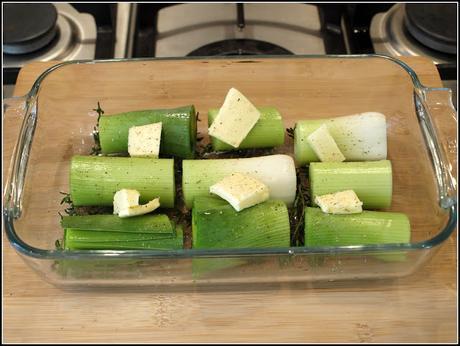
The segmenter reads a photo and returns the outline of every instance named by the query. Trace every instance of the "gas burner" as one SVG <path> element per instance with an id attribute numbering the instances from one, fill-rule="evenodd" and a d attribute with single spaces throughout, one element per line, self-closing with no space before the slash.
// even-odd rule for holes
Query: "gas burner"
<path id="1" fill-rule="evenodd" d="M 155 56 L 161 57 L 232 55 L 291 54 L 326 54 L 321 31 L 321 24 L 318 8 L 312 5 L 302 4 L 251 3 L 239 4 L 219 4 L 201 3 L 199 4 L 179 4 L 164 8 L 158 12 L 157 27 L 157 35 L 155 45 Z"/>
<path id="2" fill-rule="evenodd" d="M 268 42 L 246 39 L 230 39 L 209 44 L 195 50 L 188 54 L 188 56 L 221 56 L 244 55 L 291 55 L 291 52 L 281 47 Z"/>
<path id="3" fill-rule="evenodd" d="M 52 41 L 56 35 L 57 10 L 53 5 L 41 3 L 17 4 L 7 3 L 4 7 L 5 14 L 4 16 L 3 41 L 3 49 L 5 53 L 15 55 L 31 53 L 44 47 Z"/>
<path id="4" fill-rule="evenodd" d="M 388 11 L 384 13 L 379 13 L 372 18 L 370 29 L 370 34 L 373 46 L 376 53 L 394 56 L 422 56 L 429 57 L 435 64 L 452 63 L 456 63 L 456 51 L 457 47 L 456 34 L 456 4 L 396 4 Z"/>
<path id="5" fill-rule="evenodd" d="M 63 3 L 47 4 L 31 4 L 11 3 L 4 6 L 5 13 L 3 58 L 5 68 L 19 68 L 30 62 L 35 61 L 94 59 L 96 43 L 96 25 L 94 19 L 91 15 L 77 12 L 71 5 Z"/>
<path id="6" fill-rule="evenodd" d="M 406 10 L 405 23 L 406 27 L 410 33 L 415 38 L 421 43 L 430 48 L 437 51 L 450 54 L 456 54 L 457 47 L 456 4 L 406 4 L 405 9 Z"/>

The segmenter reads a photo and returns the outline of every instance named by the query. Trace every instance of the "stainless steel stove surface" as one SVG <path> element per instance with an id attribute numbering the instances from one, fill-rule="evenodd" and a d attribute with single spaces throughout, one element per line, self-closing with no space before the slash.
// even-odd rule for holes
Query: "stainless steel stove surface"
<path id="1" fill-rule="evenodd" d="M 456 13 L 456 4 L 410 4 L 413 10 L 406 11 L 406 4 L 379 3 L 319 3 L 315 4 L 293 3 L 190 3 L 186 4 L 164 3 L 64 3 L 44 4 L 40 10 L 32 11 L 30 19 L 8 17 L 7 6 L 37 6 L 37 4 L 4 4 L 4 22 L 3 69 L 4 85 L 14 84 L 20 68 L 25 64 L 32 61 L 91 59 L 108 59 L 116 57 L 184 57 L 188 56 L 306 54 L 368 54 L 379 53 L 397 57 L 403 55 L 429 57 L 435 62 L 442 80 L 454 89 L 456 100 L 456 53 Z M 11 25 L 21 28 L 22 40 L 14 36 L 7 37 L 6 31 L 12 29 L 4 24 L 12 18 Z M 36 18 L 41 20 L 32 31 L 30 25 Z M 29 29 L 28 36 L 23 33 L 24 29 Z M 50 6 L 54 6 L 55 17 Z"/>
<path id="2" fill-rule="evenodd" d="M 389 11 L 376 14 L 371 21 L 370 30 L 370 35 L 373 46 L 376 53 L 384 54 L 394 56 L 425 56 L 431 58 L 436 64 L 447 63 L 456 63 L 456 52 L 457 48 L 456 35 L 456 4 L 395 4 Z"/>
<path id="3" fill-rule="evenodd" d="M 79 12 L 69 4 L 62 3 L 48 4 L 25 4 L 11 3 L 4 6 L 4 17 L 7 22 L 4 26 L 3 62 L 4 68 L 19 68 L 32 61 L 36 61 L 94 59 L 96 46 L 96 26 L 94 18 L 89 14 Z M 34 17 L 40 19 L 35 21 Z"/>
<path id="4" fill-rule="evenodd" d="M 157 21 L 157 35 L 155 43 L 155 57 L 174 57 L 196 55 L 206 56 L 215 55 L 248 55 L 271 54 L 326 54 L 321 32 L 321 24 L 317 6 L 302 4 L 249 3 L 241 4 L 222 4 L 210 3 L 208 4 L 182 4 L 163 8 L 158 12 Z"/>

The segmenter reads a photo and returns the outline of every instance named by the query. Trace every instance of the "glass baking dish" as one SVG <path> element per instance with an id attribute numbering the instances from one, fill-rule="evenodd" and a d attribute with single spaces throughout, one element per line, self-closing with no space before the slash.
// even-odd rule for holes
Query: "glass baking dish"
<path id="1" fill-rule="evenodd" d="M 40 75 L 27 95 L 8 100 L 4 120 L 5 128 L 22 120 L 11 159 L 8 180 L 5 185 L 3 214 L 5 231 L 10 243 L 21 257 L 46 280 L 57 286 L 169 286 L 249 284 L 324 280 L 328 281 L 401 277 L 411 274 L 431 258 L 455 229 L 457 217 L 456 176 L 456 112 L 452 105 L 450 89 L 425 87 L 416 74 L 405 62 L 381 55 L 359 55 L 355 56 L 325 56 L 188 58 L 81 61 L 60 63 L 48 69 Z M 189 249 L 170 251 L 133 250 L 117 251 L 65 251 L 56 249 L 55 241 L 62 236 L 58 213 L 65 209 L 60 203 L 61 191 L 68 192 L 69 161 L 73 154 L 90 154 L 95 116 L 91 111 L 99 101 L 107 114 L 145 108 L 164 108 L 194 104 L 200 113 L 199 132 L 206 133 L 205 115 L 208 109 L 219 105 L 231 86 L 243 89 L 255 104 L 276 106 L 284 116 L 285 128 L 293 127 L 299 119 L 338 116 L 374 110 L 386 114 L 388 127 L 388 152 L 393 168 L 394 190 L 391 210 L 407 213 L 411 223 L 411 239 L 410 243 L 345 246 L 317 248 L 299 247 L 260 249 L 198 250 Z M 293 140 L 286 136 L 286 146 L 277 150 L 293 154 Z"/>

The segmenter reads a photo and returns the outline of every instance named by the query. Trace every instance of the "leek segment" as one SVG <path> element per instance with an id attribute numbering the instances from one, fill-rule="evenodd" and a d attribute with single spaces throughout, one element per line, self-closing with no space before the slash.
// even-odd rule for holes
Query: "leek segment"
<path id="1" fill-rule="evenodd" d="M 193 249 L 221 249 L 244 248 L 290 247 L 290 229 L 288 211 L 285 204 L 281 201 L 268 201 L 238 212 L 235 211 L 232 206 L 222 199 L 215 197 L 197 197 L 194 202 L 194 206 L 192 212 L 192 217 Z"/>
<path id="2" fill-rule="evenodd" d="M 320 161 L 318 157 L 308 142 L 308 137 L 322 125 L 326 124 L 328 130 L 347 161 L 366 161 L 383 160 L 387 158 L 387 140 L 386 119 L 383 114 L 375 112 L 368 112 L 364 113 L 327 119 L 303 120 L 296 123 L 294 134 L 294 150 L 296 162 L 300 165 Z"/>
<path id="3" fill-rule="evenodd" d="M 353 190 L 363 204 L 363 209 L 376 209 L 387 208 L 391 206 L 392 194 L 392 168 L 390 160 L 384 160 L 380 161 L 358 162 L 312 162 L 309 166 L 309 174 L 312 202 L 318 196 L 334 193 L 347 190 Z M 317 204 L 313 203 L 314 207 Z"/>
<path id="4" fill-rule="evenodd" d="M 244 139 L 240 144 L 237 149 L 264 148 L 276 147 L 284 144 L 285 132 L 281 115 L 277 109 L 273 107 L 258 107 L 260 114 L 260 118 Z M 212 147 L 214 151 L 220 151 L 235 150 L 235 148 L 228 144 L 216 138 L 211 136 Z M 219 109 L 210 109 L 208 112 L 208 128 L 212 124 L 217 116 Z"/>
<path id="5" fill-rule="evenodd" d="M 175 190 L 174 165 L 173 159 L 138 158 L 122 157 L 82 156 L 74 156 L 71 161 L 70 174 L 70 192 L 72 200 L 75 206 L 112 206 L 115 193 L 120 190 L 125 189 L 137 190 L 140 194 L 140 203 L 146 203 L 158 197 L 163 208 L 174 208 Z"/>
<path id="6" fill-rule="evenodd" d="M 210 187 L 233 173 L 240 173 L 247 174 L 260 181 L 268 187 L 271 200 L 280 200 L 290 205 L 294 202 L 296 191 L 296 185 L 297 179 L 294 161 L 289 155 L 271 155 L 267 156 L 249 158 L 233 159 L 183 160 L 183 167 L 182 186 L 186 208 L 191 208 L 196 197 L 210 196 Z"/>
<path id="7" fill-rule="evenodd" d="M 197 121 L 195 109 L 193 105 L 171 109 L 162 109 L 135 111 L 101 116 L 99 122 L 99 138 L 102 154 L 117 153 L 128 153 L 128 143 L 129 129 L 134 126 L 139 126 L 162 122 L 162 128 L 160 148 L 160 153 L 166 155 L 171 155 L 182 158 L 193 158 L 195 154 L 197 127 Z"/>

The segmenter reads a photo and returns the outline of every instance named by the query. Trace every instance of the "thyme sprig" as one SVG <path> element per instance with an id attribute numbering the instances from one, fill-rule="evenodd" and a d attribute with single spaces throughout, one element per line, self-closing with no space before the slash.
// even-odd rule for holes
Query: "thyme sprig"
<path id="1" fill-rule="evenodd" d="M 287 134 L 290 138 L 294 138 L 294 135 L 295 127 L 293 128 L 287 128 L 286 130 Z"/>
<path id="2" fill-rule="evenodd" d="M 95 110 L 98 114 L 97 123 L 96 121 L 96 126 L 94 126 L 92 134 L 95 143 L 91 150 L 90 156 L 91 155 L 99 155 L 101 152 L 100 140 L 99 133 L 99 124 L 100 118 L 104 113 L 104 109 L 103 111 L 100 105 L 100 103 L 98 100 L 97 104 L 97 108 L 93 109 L 94 112 Z"/>
<path id="3" fill-rule="evenodd" d="M 61 205 L 64 204 L 68 204 L 67 208 L 64 209 L 64 212 L 68 215 L 77 215 L 77 211 L 75 207 L 71 198 L 71 196 L 69 193 L 63 192 L 61 190 L 60 194 L 64 195 L 60 203 Z M 59 214 L 62 220 L 63 215 L 59 213 Z"/>
<path id="4" fill-rule="evenodd" d="M 58 238 L 55 242 L 55 249 L 58 250 L 63 250 L 63 239 L 61 242 Z"/>
<path id="5" fill-rule="evenodd" d="M 304 243 L 304 213 L 305 207 L 309 205 L 310 201 L 310 195 L 308 185 L 307 170 L 304 168 L 297 168 L 297 182 L 298 180 L 296 195 L 293 206 L 289 209 L 289 216 L 291 227 L 291 245 L 296 246 L 302 246 Z"/>
<path id="6" fill-rule="evenodd" d="M 200 145 L 198 145 L 196 151 L 197 155 L 197 159 L 202 159 L 206 157 L 206 155 L 207 155 L 212 152 L 212 144 L 210 143 L 204 145 L 200 143 Z"/>
<path id="7" fill-rule="evenodd" d="M 221 159 L 242 158 L 246 158 L 264 156 L 271 155 L 275 153 L 275 149 L 271 148 L 242 149 L 229 151 L 212 151 L 212 145 L 208 143 L 202 150 L 198 152 L 198 157 L 202 159 Z"/>

